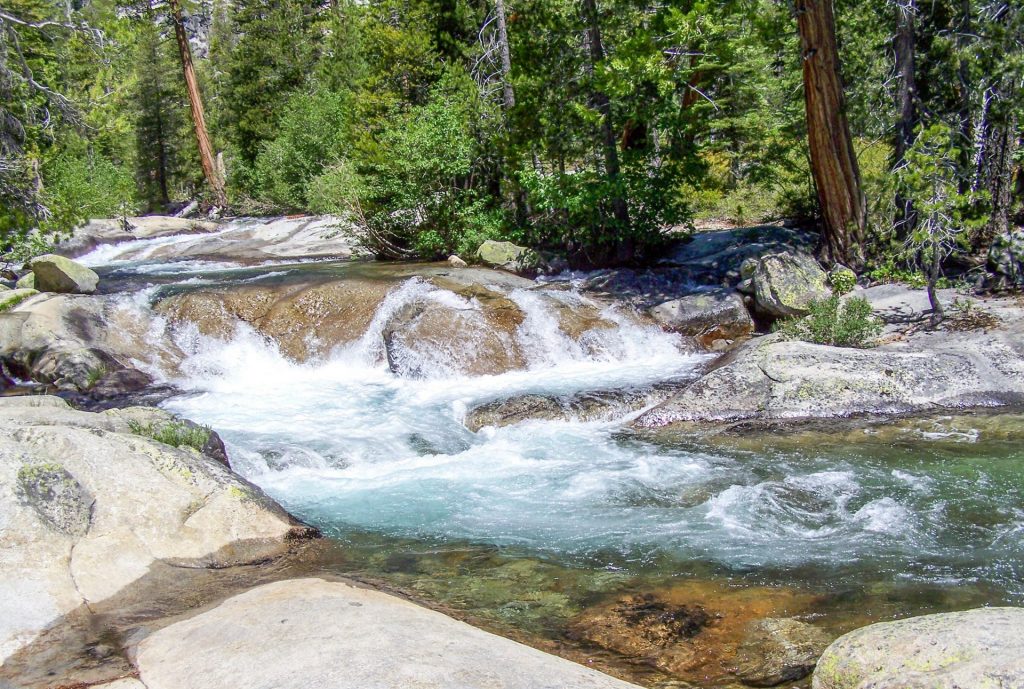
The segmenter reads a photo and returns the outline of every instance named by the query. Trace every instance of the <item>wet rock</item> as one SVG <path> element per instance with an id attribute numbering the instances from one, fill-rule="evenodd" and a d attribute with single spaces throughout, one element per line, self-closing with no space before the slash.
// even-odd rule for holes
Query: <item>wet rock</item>
<path id="1" fill-rule="evenodd" d="M 828 298 L 831 294 L 828 284 L 828 276 L 813 257 L 805 253 L 793 252 L 784 252 L 763 257 L 758 264 L 753 277 L 757 306 L 766 313 L 775 317 L 789 317 L 806 315 L 809 311 L 809 302 Z"/>
<path id="2" fill-rule="evenodd" d="M 219 223 L 156 215 L 123 219 L 95 219 L 76 229 L 72 236 L 57 246 L 57 253 L 72 258 L 83 255 L 102 245 L 114 244 L 140 239 L 153 239 L 166 236 L 212 232 L 220 228 Z"/>
<path id="3" fill-rule="evenodd" d="M 6 289 L 0 293 L 0 313 L 13 308 L 25 300 L 40 293 L 34 289 L 19 288 L 14 290 Z"/>
<path id="4" fill-rule="evenodd" d="M 564 420 L 575 419 L 586 421 L 616 418 L 649 405 L 666 394 L 653 391 L 610 390 L 606 391 L 596 391 L 574 396 L 560 396 L 526 395 L 490 402 L 475 408 L 467 414 L 464 423 L 468 429 L 475 432 L 486 426 L 503 427 L 530 420 Z"/>
<path id="5" fill-rule="evenodd" d="M 46 628 L 85 604 L 97 605 L 146 575 L 176 577 L 173 567 L 153 568 L 159 563 L 181 567 L 210 568 L 259 562 L 288 553 L 290 539 L 313 533 L 295 521 L 259 490 L 220 464 L 191 449 L 178 449 L 131 432 L 125 417 L 112 412 L 97 414 L 72 410 L 64 401 L 51 397 L 0 398 L 0 512 L 4 524 L 0 536 L 0 662 L 32 641 Z"/>
<path id="6" fill-rule="evenodd" d="M 30 264 L 34 277 L 35 288 L 41 291 L 59 293 L 90 294 L 95 292 L 99 281 L 98 275 L 90 269 L 67 258 L 53 254 L 48 254 L 31 259 Z"/>
<path id="7" fill-rule="evenodd" d="M 513 302 L 484 288 L 477 288 L 474 297 L 459 300 L 422 298 L 406 305 L 389 320 L 382 333 L 389 367 L 397 375 L 414 378 L 443 374 L 493 375 L 524 367 L 525 359 L 515 336 L 516 328 L 522 321 L 522 314 Z M 480 292 L 488 292 L 491 296 L 481 301 Z"/>
<path id="8" fill-rule="evenodd" d="M 866 350 L 855 350 L 780 339 L 777 335 L 755 339 L 726 356 L 715 368 L 671 399 L 639 417 L 636 427 L 651 428 L 681 423 L 747 419 L 778 420 L 848 416 L 867 413 L 890 414 L 984 406 L 995 406 L 1024 402 L 1024 321 L 1015 321 L 997 329 L 926 336 Z"/>
<path id="9" fill-rule="evenodd" d="M 122 392 L 137 389 L 145 376 L 137 371 L 135 362 L 142 358 L 154 363 L 171 364 L 181 358 L 181 352 L 169 341 L 159 346 L 152 346 L 149 337 L 153 319 L 137 310 L 125 310 L 113 297 L 45 294 L 0 314 L 0 361 L 20 377 L 54 385 L 61 390 L 83 393 Z"/>
<path id="10" fill-rule="evenodd" d="M 767 687 L 801 679 L 812 672 L 817 661 L 831 640 L 823 631 L 809 624 L 793 619 L 766 618 L 751 623 L 737 653 L 737 676 L 746 684 L 759 687 Z"/>
<path id="11" fill-rule="evenodd" d="M 192 324 L 203 334 L 226 340 L 232 337 L 239 322 L 245 323 L 276 342 L 284 354 L 297 361 L 304 361 L 327 354 L 334 348 L 358 340 L 367 329 L 379 305 L 394 286 L 392 282 L 381 280 L 366 280 L 354 278 L 323 283 L 297 283 L 273 286 L 248 285 L 191 291 L 162 299 L 154 309 L 177 325 Z"/>
<path id="12" fill-rule="evenodd" d="M 664 328 L 685 335 L 695 337 L 703 347 L 708 348 L 717 340 L 735 340 L 747 337 L 754 332 L 754 323 L 740 295 L 732 290 L 720 289 L 685 296 L 659 305 L 651 309 L 649 313 Z"/>
<path id="13" fill-rule="evenodd" d="M 1024 287 L 1024 228 L 1016 228 L 996 237 L 989 250 L 987 268 L 993 276 L 989 281 L 989 287 L 997 289 L 1008 289 L 1014 287 Z"/>
<path id="14" fill-rule="evenodd" d="M 945 689 L 1024 686 L 1024 608 L 995 607 L 917 617 L 871 625 L 854 631 L 839 638 L 823 654 L 814 673 L 812 688 L 818 689 Z"/>
<path id="15" fill-rule="evenodd" d="M 536 272 L 540 263 L 540 257 L 531 249 L 522 247 L 506 241 L 486 240 L 478 249 L 477 256 L 482 263 L 515 273 L 525 273 Z"/>
<path id="16" fill-rule="evenodd" d="M 141 681 L 150 689 L 211 689 L 232 686 L 271 686 L 280 689 L 364 689 L 371 686 L 383 689 L 446 689 L 457 686 L 503 689 L 623 689 L 634 686 L 584 667 L 496 636 L 395 597 L 343 583 L 308 579 L 267 584 L 229 599 L 212 610 L 157 631 L 140 643 L 136 654 Z"/>
<path id="17" fill-rule="evenodd" d="M 468 268 L 468 263 L 456 255 L 448 256 L 447 262 L 451 267 L 456 268 Z"/>

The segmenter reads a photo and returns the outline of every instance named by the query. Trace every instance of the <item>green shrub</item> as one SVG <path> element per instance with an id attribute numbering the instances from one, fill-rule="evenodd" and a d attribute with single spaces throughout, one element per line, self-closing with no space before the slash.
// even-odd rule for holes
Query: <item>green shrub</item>
<path id="1" fill-rule="evenodd" d="M 874 346 L 874 341 L 881 331 L 881 323 L 873 317 L 870 303 L 865 298 L 855 297 L 843 300 L 839 295 L 833 295 L 827 299 L 813 302 L 809 305 L 810 313 L 807 317 L 783 321 L 776 328 L 786 339 L 795 339 L 831 346 L 862 348 Z"/>
<path id="2" fill-rule="evenodd" d="M 250 182 L 262 200 L 276 207 L 291 210 L 306 209 L 311 185 L 325 170 L 345 157 L 349 150 L 348 122 L 348 100 L 346 96 L 328 91 L 318 91 L 309 94 L 301 93 L 291 97 L 286 104 L 280 119 L 277 137 L 262 144 L 253 169 Z"/>
<path id="3" fill-rule="evenodd" d="M 183 447 L 188 447 L 201 451 L 209 440 L 213 430 L 205 426 L 197 426 L 183 422 L 169 422 L 163 425 L 145 424 L 131 419 L 128 424 L 132 433 L 149 438 L 170 446 L 178 448 Z"/>

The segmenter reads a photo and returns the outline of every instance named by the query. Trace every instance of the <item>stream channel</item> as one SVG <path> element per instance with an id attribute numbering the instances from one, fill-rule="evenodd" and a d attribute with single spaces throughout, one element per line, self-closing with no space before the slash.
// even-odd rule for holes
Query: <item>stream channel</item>
<path id="1" fill-rule="evenodd" d="M 664 605 L 701 605 L 725 620 L 797 616 L 834 636 L 869 622 L 916 614 L 1024 601 L 1024 416 L 983 414 L 899 421 L 821 424 L 816 427 L 709 438 L 661 433 L 638 435 L 628 425 L 642 408 L 693 377 L 710 359 L 680 338 L 608 304 L 595 304 L 563 282 L 542 290 L 485 284 L 519 309 L 518 325 L 498 339 L 516 350 L 519 367 L 481 374 L 466 362 L 489 356 L 480 333 L 488 327 L 478 302 L 419 277 L 410 265 L 311 262 L 240 267 L 226 262 L 149 260 L 136 243 L 99 249 L 81 259 L 99 271 L 103 289 L 137 310 L 190 291 L 285 286 L 297 281 L 381 280 L 388 285 L 362 332 L 300 362 L 286 355 L 278 344 L 244 322 L 230 322 L 230 336 L 216 337 L 157 316 L 152 347 L 171 340 L 182 354 L 172 367 L 148 362 L 150 372 L 177 390 L 161 406 L 217 430 L 227 444 L 233 467 L 296 515 L 321 529 L 334 545 L 319 567 L 388 586 L 500 633 L 579 659 L 651 687 L 731 684 L 729 648 L 703 651 L 710 661 L 678 667 L 605 643 L 587 629 L 616 603 L 640 595 Z M 540 418 L 470 431 L 463 422 L 481 404 L 526 394 L 573 400 L 595 392 L 634 400 L 585 417 Z M 456 347 L 429 332 L 384 347 L 390 322 L 414 303 L 457 314 L 439 329 L 464 333 Z M 583 308 L 597 312 L 603 325 L 571 336 L 560 325 L 560 313 Z M 150 241 L 166 252 L 174 237 Z M 736 644 L 738 626 L 721 643 Z M 318 324 L 312 324 L 306 339 L 316 340 Z"/>

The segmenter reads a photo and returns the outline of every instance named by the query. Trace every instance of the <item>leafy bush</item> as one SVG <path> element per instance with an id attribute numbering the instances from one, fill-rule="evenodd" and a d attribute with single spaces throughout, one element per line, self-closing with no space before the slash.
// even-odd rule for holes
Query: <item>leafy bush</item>
<path id="1" fill-rule="evenodd" d="M 874 346 L 874 339 L 881 333 L 881 323 L 872 316 L 872 309 L 869 302 L 860 296 L 843 300 L 839 295 L 833 295 L 827 299 L 819 301 L 812 301 L 809 306 L 810 314 L 803 318 L 784 321 L 776 328 L 786 339 L 795 339 L 832 346 L 862 348 Z"/>
<path id="2" fill-rule="evenodd" d="M 292 210 L 306 208 L 311 185 L 324 171 L 347 155 L 349 148 L 348 123 L 348 100 L 344 95 L 322 90 L 311 93 L 301 93 L 291 97 L 286 104 L 280 119 L 277 136 L 273 140 L 263 143 L 256 159 L 250 182 L 263 200 L 277 207 Z"/>
<path id="3" fill-rule="evenodd" d="M 365 230 L 368 243 L 377 254 L 393 258 L 413 256 L 440 258 L 453 253 L 471 253 L 484 239 L 500 237 L 504 219 L 502 210 L 493 206 L 480 185 L 485 178 L 479 145 L 474 127 L 480 116 L 474 83 L 463 71 L 449 70 L 431 92 L 430 100 L 424 105 L 394 112 L 369 150 L 360 151 L 360 157 L 335 162 L 312 181 L 309 188 L 310 209 L 319 212 L 346 213 Z"/>
<path id="4" fill-rule="evenodd" d="M 43 198 L 52 215 L 39 228 L 46 234 L 66 234 L 83 221 L 93 218 L 114 217 L 133 213 L 135 209 L 135 180 L 131 169 L 120 166 L 96 152 L 70 147 L 44 166 L 44 187 Z"/>
<path id="5" fill-rule="evenodd" d="M 171 422 L 161 425 L 145 424 L 131 419 L 128 424 L 132 433 L 149 438 L 176 448 L 188 447 L 201 451 L 209 440 L 212 431 L 209 427 L 197 426 L 183 422 Z"/>

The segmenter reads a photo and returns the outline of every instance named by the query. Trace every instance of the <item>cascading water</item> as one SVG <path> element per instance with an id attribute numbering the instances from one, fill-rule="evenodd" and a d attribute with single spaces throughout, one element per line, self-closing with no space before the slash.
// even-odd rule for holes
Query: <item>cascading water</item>
<path id="1" fill-rule="evenodd" d="M 300 364 L 287 358 L 264 336 L 241 322 L 228 340 L 204 336 L 188 325 L 170 329 L 182 360 L 174 365 L 152 364 L 183 393 L 165 402 L 167 408 L 216 429 L 227 442 L 234 467 L 298 515 L 340 539 L 353 532 L 422 543 L 482 543 L 508 547 L 585 567 L 714 572 L 783 583 L 912 581 L 931 586 L 987 586 L 982 600 L 1020 602 L 1024 597 L 1024 490 L 1020 482 L 1021 448 L 968 433 L 920 433 L 913 442 L 844 447 L 788 446 L 781 449 L 655 441 L 630 434 L 628 410 L 587 421 L 572 418 L 534 419 L 472 432 L 462 423 L 468 412 L 484 403 L 530 394 L 568 398 L 597 390 L 635 391 L 691 376 L 707 357 L 691 353 L 681 340 L 617 310 L 598 306 L 567 290 L 491 286 L 522 313 L 517 326 L 496 335 L 481 302 L 418 278 L 397 281 L 360 338 L 337 346 L 329 355 Z M 460 335 L 455 340 L 393 332 L 395 323 L 439 312 Z M 497 374 L 473 375 L 471 364 L 486 356 L 496 341 L 518 353 L 522 366 Z M 569 336 L 559 316 L 583 309 L 596 325 Z M 238 284 L 238 275 L 183 272 L 175 280 Z M 118 272 L 135 270 L 144 282 L 153 269 L 120 263 Z M 166 323 L 156 322 L 153 338 L 166 340 Z M 300 270 L 274 266 L 262 274 Z"/>

